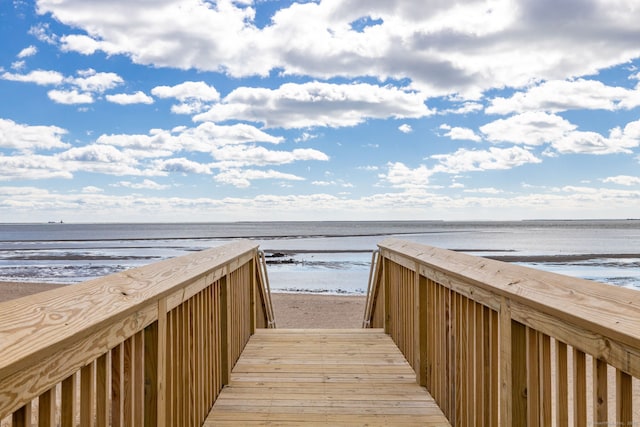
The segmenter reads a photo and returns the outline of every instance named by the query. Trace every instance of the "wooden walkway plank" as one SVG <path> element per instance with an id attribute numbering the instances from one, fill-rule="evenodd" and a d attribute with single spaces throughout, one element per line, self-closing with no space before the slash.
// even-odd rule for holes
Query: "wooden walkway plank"
<path id="1" fill-rule="evenodd" d="M 255 425 L 284 426 L 304 425 L 309 426 L 333 425 L 354 426 L 358 425 L 387 426 L 450 426 L 449 422 L 428 392 L 417 384 L 414 372 L 392 340 L 381 329 L 341 330 L 318 330 L 267 329 L 255 331 L 232 372 L 230 384 L 224 388 L 205 422 L 205 426 Z"/>

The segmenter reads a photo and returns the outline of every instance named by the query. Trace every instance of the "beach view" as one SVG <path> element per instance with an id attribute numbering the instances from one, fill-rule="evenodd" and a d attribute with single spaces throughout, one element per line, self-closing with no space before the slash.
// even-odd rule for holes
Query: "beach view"
<path id="1" fill-rule="evenodd" d="M 0 5 L 0 307 L 0 426 L 362 425 L 612 426 L 640 424 L 640 9 L 633 1 L 470 0 L 459 2 L 404 0 L 159 0 L 11 0 Z"/>

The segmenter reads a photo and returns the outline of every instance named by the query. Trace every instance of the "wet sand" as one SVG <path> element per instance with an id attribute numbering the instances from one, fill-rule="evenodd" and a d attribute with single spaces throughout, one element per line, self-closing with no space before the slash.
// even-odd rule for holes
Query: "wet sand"
<path id="1" fill-rule="evenodd" d="M 331 295 L 272 293 L 272 302 L 276 319 L 277 328 L 360 328 L 362 324 L 365 296 L 339 296 Z M 6 301 L 57 288 L 66 285 L 17 282 L 0 282 L 0 302 Z"/>

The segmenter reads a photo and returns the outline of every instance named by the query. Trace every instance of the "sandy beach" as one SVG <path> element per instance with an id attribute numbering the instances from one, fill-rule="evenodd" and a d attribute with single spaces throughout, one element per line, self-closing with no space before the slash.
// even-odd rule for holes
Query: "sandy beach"
<path id="1" fill-rule="evenodd" d="M 272 299 L 277 327 L 282 328 L 361 328 L 364 310 L 365 296 L 343 296 L 294 293 L 296 294 L 278 293 L 272 293 Z M 74 286 L 69 285 L 17 282 L 0 282 L 0 302 L 6 301 L 63 286 Z"/>

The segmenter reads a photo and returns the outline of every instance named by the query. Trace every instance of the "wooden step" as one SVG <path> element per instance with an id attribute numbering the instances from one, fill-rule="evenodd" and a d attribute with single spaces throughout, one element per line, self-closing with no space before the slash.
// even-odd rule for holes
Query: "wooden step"
<path id="1" fill-rule="evenodd" d="M 205 422 L 205 426 L 267 425 L 295 426 L 358 425 L 379 426 L 450 426 L 449 422 L 427 391 L 416 383 L 415 374 L 393 341 L 380 329 L 327 330 L 263 329 L 253 335 L 232 372 L 230 384 L 224 388 Z"/>

